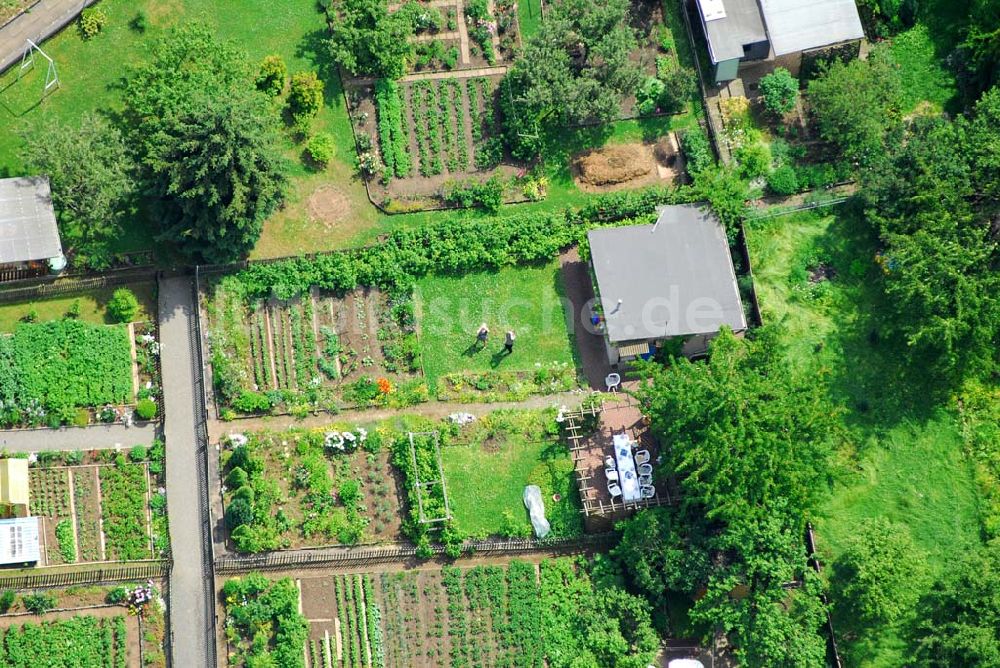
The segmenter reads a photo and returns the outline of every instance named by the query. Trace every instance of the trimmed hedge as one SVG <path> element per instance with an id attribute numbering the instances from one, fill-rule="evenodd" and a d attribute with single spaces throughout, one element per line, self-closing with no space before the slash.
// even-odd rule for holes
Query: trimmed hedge
<path id="1" fill-rule="evenodd" d="M 495 218 L 455 219 L 417 229 L 397 230 L 376 246 L 308 257 L 253 264 L 236 275 L 248 299 L 275 296 L 284 300 L 305 293 L 310 286 L 341 293 L 363 286 L 375 286 L 387 289 L 409 289 L 416 279 L 430 273 L 462 273 L 542 261 L 556 256 L 560 250 L 584 239 L 588 230 L 595 225 L 647 223 L 658 205 L 695 201 L 697 194 L 690 188 L 655 187 L 638 191 L 612 193 L 597 197 L 583 207 L 562 212 L 535 212 Z"/>

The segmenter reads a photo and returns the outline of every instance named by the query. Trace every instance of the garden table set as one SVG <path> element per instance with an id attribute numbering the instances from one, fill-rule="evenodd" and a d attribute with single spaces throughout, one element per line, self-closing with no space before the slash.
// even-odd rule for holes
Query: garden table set
<path id="1" fill-rule="evenodd" d="M 652 482 L 652 466 L 649 462 L 650 456 L 648 450 L 634 451 L 635 443 L 625 433 L 613 435 L 614 458 L 608 457 L 605 461 L 609 492 L 613 498 L 620 496 L 624 502 L 633 502 L 652 497 L 656 494 Z"/>

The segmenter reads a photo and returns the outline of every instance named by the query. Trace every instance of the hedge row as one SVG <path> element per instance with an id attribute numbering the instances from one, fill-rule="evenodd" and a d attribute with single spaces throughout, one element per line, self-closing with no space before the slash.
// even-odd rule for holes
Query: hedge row
<path id="1" fill-rule="evenodd" d="M 580 241 L 592 226 L 649 222 L 658 205 L 693 201 L 695 196 L 690 188 L 654 187 L 646 190 L 615 193 L 596 197 L 582 208 L 556 212 L 534 212 L 494 218 L 457 218 L 417 229 L 397 230 L 376 246 L 303 258 L 296 258 L 265 264 L 254 264 L 237 275 L 249 299 L 273 295 L 285 299 L 304 293 L 313 285 L 336 292 L 345 292 L 360 286 L 376 286 L 388 289 L 408 289 L 416 279 L 430 273 L 458 273 L 532 263 L 552 258 L 562 249 Z"/>

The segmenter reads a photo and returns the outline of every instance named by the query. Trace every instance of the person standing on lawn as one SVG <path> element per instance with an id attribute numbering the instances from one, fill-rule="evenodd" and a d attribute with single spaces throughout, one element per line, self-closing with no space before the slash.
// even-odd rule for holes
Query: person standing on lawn
<path id="1" fill-rule="evenodd" d="M 482 348 L 486 347 L 489 334 L 489 329 L 486 323 L 482 323 L 476 335 L 477 343 L 481 344 Z"/>
<path id="2" fill-rule="evenodd" d="M 513 350 L 514 343 L 516 338 L 516 334 L 512 329 L 506 332 L 505 338 L 504 347 L 505 354 L 509 355 L 512 354 Z"/>

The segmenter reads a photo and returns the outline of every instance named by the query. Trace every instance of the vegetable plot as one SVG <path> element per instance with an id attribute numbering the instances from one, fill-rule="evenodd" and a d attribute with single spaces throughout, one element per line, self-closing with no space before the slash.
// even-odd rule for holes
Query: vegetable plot
<path id="1" fill-rule="evenodd" d="M 70 619 L 39 624 L 31 623 L 12 627 L 0 632 L 0 664 L 8 668 L 36 668 L 40 666 L 87 666 L 107 668 L 128 665 L 127 642 L 124 633 L 124 619 L 120 617 L 99 620 L 93 616 L 77 616 Z"/>
<path id="2" fill-rule="evenodd" d="M 97 407 L 109 404 L 118 405 L 132 402 L 132 363 L 127 327 L 94 325 L 72 319 L 51 322 L 19 324 L 13 335 L 0 337 L 0 424 L 7 426 L 24 423 L 57 425 L 72 420 L 78 407 Z"/>

